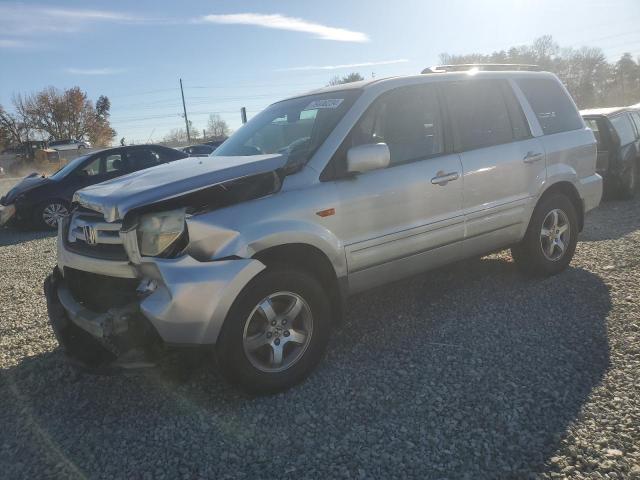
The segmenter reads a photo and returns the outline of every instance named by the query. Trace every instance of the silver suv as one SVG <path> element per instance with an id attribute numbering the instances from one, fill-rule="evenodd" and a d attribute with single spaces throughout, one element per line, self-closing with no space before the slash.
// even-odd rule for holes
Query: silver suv
<path id="1" fill-rule="evenodd" d="M 224 377 L 248 391 L 269 392 L 286 389 L 307 376 L 321 359 L 333 326 L 341 319 L 344 302 L 350 295 L 462 259 L 511 247 L 516 265 L 529 274 L 552 275 L 563 271 L 572 259 L 585 214 L 600 203 L 603 179 L 596 173 L 596 142 L 565 89 L 553 74 L 538 72 L 473 72 L 436 73 L 361 82 L 327 88 L 275 103 L 247 123 L 208 158 L 190 158 L 135 173 L 78 191 L 75 196 L 76 211 L 59 225 L 58 266 L 45 285 L 51 323 L 68 356 L 95 370 L 147 365 L 174 346 L 206 346 L 214 353 Z"/>

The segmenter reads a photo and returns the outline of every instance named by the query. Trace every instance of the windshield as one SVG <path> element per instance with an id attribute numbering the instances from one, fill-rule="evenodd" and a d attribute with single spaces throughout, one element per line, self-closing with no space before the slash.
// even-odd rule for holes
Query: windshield
<path id="1" fill-rule="evenodd" d="M 50 178 L 57 180 L 65 177 L 74 170 L 86 160 L 88 159 L 90 155 L 85 155 L 78 157 L 73 160 L 67 164 L 50 176 Z"/>
<path id="2" fill-rule="evenodd" d="M 246 156 L 279 153 L 287 156 L 288 165 L 306 163 L 331 132 L 360 94 L 361 90 L 344 90 L 296 98 L 273 104 L 255 117 L 235 133 L 211 154 L 211 156 Z"/>

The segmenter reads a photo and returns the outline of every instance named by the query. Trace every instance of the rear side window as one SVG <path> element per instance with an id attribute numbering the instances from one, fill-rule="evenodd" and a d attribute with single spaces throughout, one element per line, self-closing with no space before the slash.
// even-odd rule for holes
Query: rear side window
<path id="1" fill-rule="evenodd" d="M 622 114 L 615 117 L 609 118 L 612 124 L 620 139 L 621 145 L 625 145 L 631 143 L 635 141 L 635 134 L 630 118 L 626 114 Z"/>
<path id="2" fill-rule="evenodd" d="M 558 82 L 554 80 L 546 78 L 521 78 L 516 81 L 532 108 L 540 124 L 544 134 L 547 135 L 574 130 L 581 129 L 582 125 L 579 114 L 570 98 Z"/>
<path id="3" fill-rule="evenodd" d="M 631 112 L 630 114 L 631 118 L 635 125 L 636 129 L 637 138 L 640 138 L 640 114 L 636 112 Z"/>
<path id="4" fill-rule="evenodd" d="M 509 110 L 503 94 L 503 82 L 488 80 L 472 80 L 463 82 L 448 84 L 445 89 L 447 101 L 454 125 L 458 145 L 457 149 L 468 150 L 486 147 L 511 142 L 515 139 L 510 117 Z"/>

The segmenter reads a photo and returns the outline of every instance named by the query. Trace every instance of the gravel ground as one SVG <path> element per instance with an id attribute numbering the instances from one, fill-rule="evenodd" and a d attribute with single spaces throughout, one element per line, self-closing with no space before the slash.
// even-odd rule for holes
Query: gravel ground
<path id="1" fill-rule="evenodd" d="M 113 377 L 78 374 L 66 364 L 48 326 L 41 283 L 54 264 L 54 239 L 50 235 L 7 230 L 0 232 L 0 470 L 3 478 L 380 478 L 460 479 L 495 478 L 640 478 L 640 201 L 605 204 L 590 215 L 572 267 L 555 279 L 531 280 L 518 275 L 508 253 L 468 261 L 358 296 L 349 305 L 346 324 L 335 332 L 326 359 L 308 381 L 284 394 L 258 398 L 245 397 L 224 384 L 213 368 L 203 368 L 183 383 L 162 372 Z"/>

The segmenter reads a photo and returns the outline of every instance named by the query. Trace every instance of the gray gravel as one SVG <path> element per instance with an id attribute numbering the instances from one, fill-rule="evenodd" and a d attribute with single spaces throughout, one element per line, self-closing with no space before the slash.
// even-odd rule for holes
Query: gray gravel
<path id="1" fill-rule="evenodd" d="M 606 204 L 591 214 L 571 268 L 557 278 L 530 280 L 518 275 L 507 253 L 465 262 L 361 295 L 351 301 L 345 326 L 336 331 L 326 359 L 307 382 L 282 395 L 248 399 L 227 386 L 213 369 L 201 369 L 184 384 L 161 372 L 112 378 L 78 374 L 66 364 L 47 325 L 42 282 L 54 264 L 54 238 L 39 233 L 0 231 L 0 472 L 4 478 L 380 478 L 460 479 L 495 478 L 640 478 L 640 201 Z"/>

